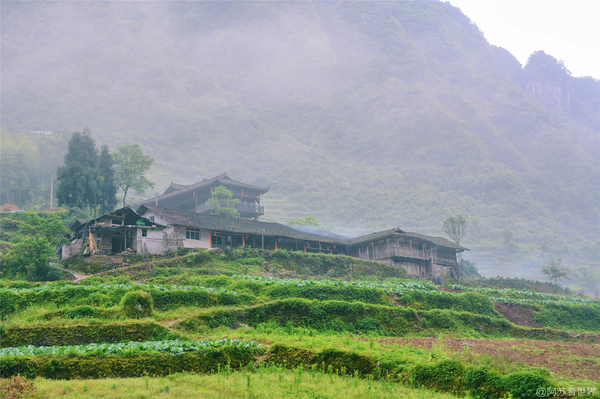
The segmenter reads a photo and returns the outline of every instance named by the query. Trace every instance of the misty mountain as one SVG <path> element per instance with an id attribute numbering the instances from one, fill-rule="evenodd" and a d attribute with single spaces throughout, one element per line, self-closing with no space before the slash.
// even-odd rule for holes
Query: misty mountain
<path id="1" fill-rule="evenodd" d="M 542 52 L 535 52 L 524 67 L 507 50 L 490 45 L 476 25 L 448 2 L 220 2 L 2 2 L 2 111 L 3 138 L 13 153 L 36 138 L 25 131 L 71 132 L 89 127 L 99 142 L 114 146 L 137 142 L 156 159 L 152 177 L 160 192 L 171 182 L 190 183 L 225 172 L 236 180 L 272 187 L 265 199 L 266 219 L 282 221 L 310 214 L 347 235 L 398 226 L 438 235 L 444 219 L 461 212 L 470 222 L 467 247 L 479 248 L 530 269 L 510 271 L 517 276 L 534 276 L 551 255 L 568 259 L 582 281 L 598 277 L 599 241 L 599 81 L 592 78 L 573 78 L 563 63 Z M 19 170 L 19 156 L 9 157 L 3 144 L 3 172 Z M 501 230 L 512 230 L 515 246 L 503 247 Z M 65 138 L 56 141 L 54 159 L 60 160 Z M 21 184 L 17 171 L 10 177 Z"/>

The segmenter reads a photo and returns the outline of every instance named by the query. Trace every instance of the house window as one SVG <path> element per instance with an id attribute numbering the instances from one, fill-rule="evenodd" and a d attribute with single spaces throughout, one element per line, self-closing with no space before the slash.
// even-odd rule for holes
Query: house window
<path id="1" fill-rule="evenodd" d="M 155 216 L 149 216 L 148 219 L 153 222 L 155 221 Z"/>
<path id="2" fill-rule="evenodd" d="M 211 235 L 211 244 L 214 245 L 222 245 L 222 238 L 221 236 Z"/>
<path id="3" fill-rule="evenodd" d="M 186 228 L 186 239 L 200 240 L 200 230 L 198 229 Z"/>
<path id="4" fill-rule="evenodd" d="M 147 237 L 147 229 L 142 229 L 142 237 Z"/>

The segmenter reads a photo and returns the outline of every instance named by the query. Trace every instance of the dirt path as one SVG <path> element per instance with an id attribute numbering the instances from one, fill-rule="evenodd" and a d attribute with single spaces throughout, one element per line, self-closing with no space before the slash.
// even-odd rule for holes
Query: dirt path
<path id="1" fill-rule="evenodd" d="M 88 277 L 90 277 L 90 275 L 86 275 L 70 270 L 59 267 L 52 263 L 51 262 L 49 266 L 53 268 L 70 274 L 76 279 L 72 280 L 77 283 L 78 282 Z"/>
<path id="2" fill-rule="evenodd" d="M 553 341 L 498 339 L 465 339 L 450 337 L 438 339 L 427 337 L 425 338 L 399 338 L 377 339 L 373 340 L 389 347 L 410 345 L 428 350 L 434 348 L 450 354 L 456 354 L 467 361 L 484 360 L 493 364 L 497 367 L 509 369 L 513 366 L 512 363 L 519 363 L 536 367 L 543 367 L 549 370 L 559 377 L 574 379 L 582 379 L 597 380 L 600 367 L 600 343 L 594 343 Z M 351 337 L 357 340 L 368 341 L 368 338 L 360 337 Z"/>
<path id="3" fill-rule="evenodd" d="M 180 318 L 166 322 L 165 324 L 161 324 L 165 327 L 169 328 L 177 324 L 185 319 L 186 318 L 182 317 Z"/>
<path id="4" fill-rule="evenodd" d="M 86 275 L 70 270 L 59 267 L 53 264 L 50 264 L 50 267 L 70 274 L 76 278 L 72 281 L 77 283 L 87 278 L 92 277 L 98 276 L 109 273 L 117 271 L 121 271 L 136 267 L 140 267 L 140 264 L 130 265 L 125 266 L 97 273 L 96 274 Z M 138 281 L 133 281 L 136 282 Z"/>
<path id="5" fill-rule="evenodd" d="M 517 325 L 522 326 L 536 328 L 541 328 L 545 327 L 533 321 L 533 313 L 531 309 L 518 304 L 506 304 L 499 302 L 494 302 L 495 309 L 509 321 Z M 438 289 L 445 292 L 462 293 L 462 290 L 457 290 L 444 286 L 439 286 Z"/>
<path id="6" fill-rule="evenodd" d="M 545 327 L 537 323 L 533 319 L 533 312 L 531 309 L 518 304 L 506 304 L 499 302 L 494 302 L 494 306 L 496 310 L 500 313 L 509 321 L 517 325 L 521 326 L 537 328 L 542 328 Z"/>

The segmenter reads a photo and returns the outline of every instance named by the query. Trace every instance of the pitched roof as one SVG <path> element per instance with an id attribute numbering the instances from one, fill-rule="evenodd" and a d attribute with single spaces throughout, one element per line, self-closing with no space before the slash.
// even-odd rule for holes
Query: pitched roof
<path id="1" fill-rule="evenodd" d="M 264 194 L 270 190 L 270 186 L 264 187 L 256 186 L 234 180 L 228 177 L 226 173 L 216 176 L 210 179 L 203 179 L 202 181 L 186 186 L 178 184 L 172 183 L 163 194 L 155 198 L 148 199 L 141 202 L 141 204 L 150 204 L 157 200 L 159 201 L 171 198 L 183 193 L 206 187 L 212 187 L 215 183 L 228 186 L 234 186 L 242 188 L 246 188 L 255 189 L 263 194 Z"/>
<path id="2" fill-rule="evenodd" d="M 461 251 L 469 250 L 469 249 L 461 246 L 445 238 L 441 237 L 436 237 L 428 236 L 417 233 L 409 232 L 404 233 L 410 237 L 416 238 L 431 242 L 437 245 L 452 248 Z"/>
<path id="3" fill-rule="evenodd" d="M 195 213 L 177 209 L 167 208 L 147 204 L 143 204 L 138 209 L 138 213 L 143 215 L 148 211 L 153 212 L 173 225 L 177 225 L 214 231 L 218 231 L 245 234 L 265 235 L 266 236 L 295 238 L 300 240 L 311 241 L 317 241 L 338 244 L 347 244 L 347 239 L 336 236 L 331 236 L 295 229 L 279 223 L 274 223 L 243 219 Z"/>
<path id="4" fill-rule="evenodd" d="M 175 191 L 179 191 L 189 186 L 190 185 L 183 185 L 171 182 L 170 186 L 168 187 L 162 195 L 166 195 L 167 194 Z"/>
<path id="5" fill-rule="evenodd" d="M 411 232 L 406 232 L 398 228 L 395 228 L 358 237 L 350 240 L 350 245 L 361 244 L 359 243 L 370 242 L 389 236 L 406 238 L 406 237 L 419 239 L 425 241 L 441 246 L 455 249 L 459 251 L 469 250 L 468 249 L 457 244 L 442 237 L 433 237 Z"/>
<path id="6" fill-rule="evenodd" d="M 76 220 L 70 227 L 71 230 L 75 230 L 85 225 L 91 225 L 96 224 L 99 220 L 104 218 L 108 216 L 118 216 L 124 218 L 124 225 L 130 225 L 135 226 L 140 219 L 144 221 L 144 225 L 148 226 L 152 226 L 165 227 L 144 217 L 130 208 L 126 206 L 125 208 L 121 208 L 111 212 L 90 220 L 80 219 Z"/>
<path id="7" fill-rule="evenodd" d="M 377 232 L 357 237 L 350 240 L 350 245 L 352 245 L 360 243 L 373 241 L 387 236 L 404 234 L 404 231 L 398 228 Z"/>

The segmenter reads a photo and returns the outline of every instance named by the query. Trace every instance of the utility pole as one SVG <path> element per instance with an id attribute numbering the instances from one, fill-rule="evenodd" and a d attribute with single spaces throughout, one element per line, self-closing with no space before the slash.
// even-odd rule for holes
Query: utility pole
<path id="1" fill-rule="evenodd" d="M 53 208 L 53 185 L 54 177 L 54 173 L 53 171 L 51 175 L 50 190 L 50 210 L 54 209 Z"/>

